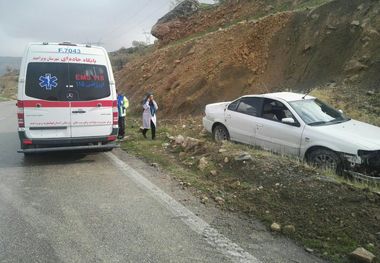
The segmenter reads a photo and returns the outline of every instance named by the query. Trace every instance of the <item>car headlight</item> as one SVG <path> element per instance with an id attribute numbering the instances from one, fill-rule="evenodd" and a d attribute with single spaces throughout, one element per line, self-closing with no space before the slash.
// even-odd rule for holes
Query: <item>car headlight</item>
<path id="1" fill-rule="evenodd" d="M 364 163 L 377 166 L 380 166 L 380 150 L 374 151 L 358 150 L 358 156 L 362 159 Z"/>
<path id="2" fill-rule="evenodd" d="M 353 165 L 356 164 L 360 164 L 362 163 L 362 159 L 358 156 L 357 155 L 344 153 L 343 156 L 347 161 Z"/>

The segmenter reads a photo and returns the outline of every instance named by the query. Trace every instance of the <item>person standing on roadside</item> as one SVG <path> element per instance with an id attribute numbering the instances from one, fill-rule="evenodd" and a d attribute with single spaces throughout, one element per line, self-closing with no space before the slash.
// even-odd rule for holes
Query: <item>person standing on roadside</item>
<path id="1" fill-rule="evenodd" d="M 157 103 L 155 102 L 153 94 L 149 93 L 145 98 L 143 102 L 143 117 L 142 115 L 143 122 L 143 126 L 141 129 L 142 135 L 143 133 L 144 138 L 147 138 L 146 134 L 149 129 L 151 129 L 152 139 L 153 140 L 155 140 L 156 134 L 156 121 L 157 121 L 156 117 L 156 113 L 158 109 Z"/>
<path id="2" fill-rule="evenodd" d="M 123 139 L 125 135 L 125 129 L 126 125 L 125 124 L 126 110 L 129 106 L 129 101 L 121 91 L 117 91 L 118 95 L 117 97 L 118 107 L 118 127 L 119 125 L 118 139 Z"/>

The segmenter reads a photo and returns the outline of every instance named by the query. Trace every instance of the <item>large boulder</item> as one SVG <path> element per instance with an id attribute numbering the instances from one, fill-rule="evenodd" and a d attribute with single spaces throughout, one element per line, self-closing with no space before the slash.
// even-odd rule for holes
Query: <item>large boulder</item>
<path id="1" fill-rule="evenodd" d="M 376 259 L 375 255 L 365 249 L 361 247 L 355 249 L 350 255 L 354 262 L 361 263 L 370 263 L 374 262 L 375 257 Z"/>
<path id="2" fill-rule="evenodd" d="M 182 26 L 182 21 L 189 17 L 195 13 L 199 11 L 199 2 L 196 0 L 185 0 L 164 16 L 158 20 L 156 24 L 152 27 L 151 34 L 157 38 L 161 40 L 171 39 L 176 35 L 176 31 Z"/>

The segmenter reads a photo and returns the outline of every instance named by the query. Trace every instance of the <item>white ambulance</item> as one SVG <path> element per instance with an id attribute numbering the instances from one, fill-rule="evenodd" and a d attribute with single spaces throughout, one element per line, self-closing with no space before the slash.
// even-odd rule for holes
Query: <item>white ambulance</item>
<path id="1" fill-rule="evenodd" d="M 27 46 L 21 65 L 18 87 L 18 128 L 21 145 L 19 152 L 25 153 L 73 150 L 99 149 L 110 150 L 116 146 L 115 141 L 117 137 L 118 127 L 117 95 L 111 65 L 106 50 L 101 47 L 86 45 L 73 44 L 69 42 L 61 43 L 32 43 Z"/>

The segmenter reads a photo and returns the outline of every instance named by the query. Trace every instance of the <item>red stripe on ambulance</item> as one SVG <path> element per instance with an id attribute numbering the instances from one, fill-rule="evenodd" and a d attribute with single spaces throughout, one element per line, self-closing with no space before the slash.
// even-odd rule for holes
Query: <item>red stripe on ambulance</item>
<path id="1" fill-rule="evenodd" d="M 56 101 L 34 100 L 25 100 L 20 102 L 24 103 L 23 104 L 24 108 L 37 108 L 41 107 L 48 108 L 55 108 L 76 107 L 112 107 L 113 105 L 113 101 L 111 100 L 88 101 L 75 101 L 71 102 L 63 101 Z"/>

